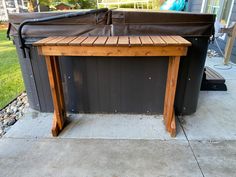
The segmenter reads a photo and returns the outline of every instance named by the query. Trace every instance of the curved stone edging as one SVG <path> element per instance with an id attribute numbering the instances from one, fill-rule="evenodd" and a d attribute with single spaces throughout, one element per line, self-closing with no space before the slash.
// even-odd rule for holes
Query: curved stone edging
<path id="1" fill-rule="evenodd" d="M 21 94 L 12 102 L 3 109 L 0 112 L 0 138 L 9 130 L 11 126 L 15 124 L 16 122 L 17 121 L 22 117 L 24 113 L 24 109 L 29 106 L 28 100 L 27 98 L 27 94 L 24 92 Z"/>

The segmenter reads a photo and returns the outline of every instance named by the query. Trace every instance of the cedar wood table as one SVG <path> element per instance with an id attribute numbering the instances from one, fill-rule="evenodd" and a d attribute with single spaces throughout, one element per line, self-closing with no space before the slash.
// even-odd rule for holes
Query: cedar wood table
<path id="1" fill-rule="evenodd" d="M 50 37 L 35 42 L 34 45 L 38 47 L 39 54 L 45 56 L 53 102 L 54 107 L 54 111 L 52 132 L 53 136 L 57 136 L 64 126 L 66 115 L 66 111 L 62 86 L 58 56 L 103 56 L 110 57 L 135 56 L 139 57 L 148 56 L 159 56 L 169 56 L 168 72 L 167 76 L 163 115 L 166 129 L 172 137 L 176 135 L 176 128 L 174 107 L 174 103 L 178 73 L 180 58 L 182 56 L 186 56 L 188 48 L 191 44 L 190 42 L 179 36 L 111 36 L 107 37 L 103 36 L 84 36 L 74 37 L 56 36 Z"/>

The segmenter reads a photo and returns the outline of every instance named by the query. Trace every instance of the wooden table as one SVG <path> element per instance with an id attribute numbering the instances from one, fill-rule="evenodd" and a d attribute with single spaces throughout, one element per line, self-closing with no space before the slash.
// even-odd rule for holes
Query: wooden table
<path id="1" fill-rule="evenodd" d="M 135 56 L 139 57 L 158 56 L 169 56 L 168 72 L 167 76 L 165 97 L 164 106 L 164 111 L 163 115 L 166 129 L 172 137 L 176 135 L 176 128 L 175 117 L 174 104 L 180 57 L 182 56 L 186 56 L 188 47 L 192 44 L 180 36 L 112 36 L 108 37 L 102 36 L 89 36 L 70 37 L 58 36 L 56 37 L 49 37 L 35 42 L 34 45 L 38 47 L 39 54 L 45 56 L 53 101 L 54 107 L 54 114 L 52 132 L 53 136 L 57 136 L 63 128 L 65 122 L 66 114 L 60 71 L 58 56 L 106 56 L 110 57 Z"/>

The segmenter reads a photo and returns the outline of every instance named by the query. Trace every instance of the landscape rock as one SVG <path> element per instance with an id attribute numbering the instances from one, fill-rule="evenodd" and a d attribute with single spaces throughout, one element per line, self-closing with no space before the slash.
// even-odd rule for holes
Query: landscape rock
<path id="1" fill-rule="evenodd" d="M 1 137 L 5 134 L 4 130 L 0 127 L 0 137 Z"/>
<path id="2" fill-rule="evenodd" d="M 11 126 L 15 124 L 17 120 L 18 120 L 23 116 L 25 108 L 27 108 L 29 105 L 27 97 L 27 94 L 24 92 L 8 105 L 4 108 L 5 109 L 0 110 L 0 137 L 1 137 L 9 130 Z"/>
<path id="3" fill-rule="evenodd" d="M 8 118 L 3 120 L 3 126 L 9 126 L 13 125 L 16 121 L 15 118 L 10 117 Z"/>
<path id="4" fill-rule="evenodd" d="M 210 49 L 208 49 L 207 54 L 208 57 L 210 58 L 215 57 L 219 57 L 220 56 L 218 52 L 214 50 Z"/>
<path id="5" fill-rule="evenodd" d="M 7 108 L 6 113 L 11 114 L 12 112 L 10 108 L 11 107 Z"/>
<path id="6" fill-rule="evenodd" d="M 18 111 L 17 107 L 13 107 L 12 111 L 13 109 L 13 113 L 16 113 Z"/>
<path id="7" fill-rule="evenodd" d="M 18 102 L 16 106 L 18 107 L 22 106 L 23 102 L 19 101 Z"/>

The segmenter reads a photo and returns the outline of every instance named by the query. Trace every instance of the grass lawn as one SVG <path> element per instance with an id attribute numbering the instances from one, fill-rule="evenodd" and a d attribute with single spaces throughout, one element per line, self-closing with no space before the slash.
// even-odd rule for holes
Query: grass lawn
<path id="1" fill-rule="evenodd" d="M 24 91 L 24 86 L 22 77 L 19 63 L 18 61 L 16 52 L 15 47 L 12 42 L 13 41 L 9 41 L 6 37 L 6 30 L 4 29 L 0 29 L 0 109 L 2 108 L 8 103 L 12 100 L 23 91 Z"/>

